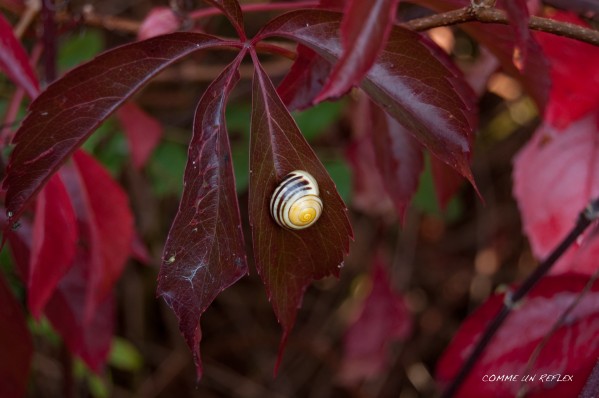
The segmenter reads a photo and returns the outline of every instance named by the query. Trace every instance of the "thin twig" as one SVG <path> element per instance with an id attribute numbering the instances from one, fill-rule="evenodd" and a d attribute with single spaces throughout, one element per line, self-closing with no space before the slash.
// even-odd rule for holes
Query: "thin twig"
<path id="1" fill-rule="evenodd" d="M 407 22 L 402 25 L 416 31 L 422 31 L 437 27 L 454 25 L 469 22 L 493 23 L 498 24 L 510 24 L 507 14 L 503 11 L 495 8 L 479 8 L 465 7 L 460 9 L 450 11 L 412 20 Z M 545 32 L 567 37 L 598 46 L 599 46 L 599 31 L 570 23 L 550 19 L 536 16 L 531 16 L 529 20 L 529 28 L 533 30 Z"/>
<path id="2" fill-rule="evenodd" d="M 470 373 L 474 366 L 485 350 L 500 327 L 511 312 L 513 308 L 517 306 L 524 297 L 552 267 L 555 263 L 586 229 L 591 223 L 599 218 L 599 197 L 590 202 L 588 206 L 581 212 L 575 226 L 554 250 L 518 288 L 514 293 L 508 292 L 505 296 L 504 303 L 499 312 L 487 327 L 483 333 L 480 339 L 458 372 L 455 378 L 443 394 L 442 398 L 450 398 L 455 394 Z"/>

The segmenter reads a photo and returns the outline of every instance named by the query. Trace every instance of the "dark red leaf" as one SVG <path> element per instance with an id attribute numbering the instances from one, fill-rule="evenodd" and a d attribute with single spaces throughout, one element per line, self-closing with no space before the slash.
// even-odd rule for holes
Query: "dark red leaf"
<path id="1" fill-rule="evenodd" d="M 150 11 L 141 24 L 138 31 L 138 40 L 145 40 L 157 36 L 174 32 L 179 29 L 181 22 L 170 7 L 155 7 Z"/>
<path id="2" fill-rule="evenodd" d="M 517 68 L 514 62 L 514 49 L 518 39 L 513 27 L 496 24 L 468 23 L 459 26 L 492 52 L 499 60 L 504 70 L 518 80 L 535 101 L 541 112 L 545 109 L 551 84 L 549 73 L 549 65 L 538 45 L 531 40 L 526 41 L 526 47 L 520 49 L 520 53 L 525 52 L 527 56 L 521 68 Z M 414 3 L 428 7 L 438 12 L 444 12 L 464 7 L 470 6 L 470 0 L 412 0 Z"/>
<path id="3" fill-rule="evenodd" d="M 467 85 L 455 83 L 461 78 L 445 66 L 446 60 L 439 60 L 435 55 L 438 51 L 431 43 L 412 31 L 399 27 L 394 27 L 391 32 L 387 46 L 367 75 L 362 86 L 375 102 L 395 118 L 436 156 L 454 168 L 472 182 L 473 178 L 469 166 L 469 161 L 473 131 L 472 116 L 475 112 L 474 99 L 465 100 L 469 92 L 459 92 Z M 257 39 L 272 36 L 280 36 L 292 39 L 310 47 L 330 62 L 334 62 L 342 53 L 340 42 L 336 37 L 340 21 L 340 14 L 332 12 L 311 10 L 291 12 L 272 20 L 257 37 Z"/>
<path id="4" fill-rule="evenodd" d="M 241 40 L 245 40 L 246 38 L 244 27 L 243 16 L 238 0 L 204 0 L 205 2 L 210 4 L 222 10 L 224 14 L 231 23 L 235 29 Z"/>
<path id="5" fill-rule="evenodd" d="M 377 57 L 384 49 L 394 21 L 399 0 L 376 0 L 367 2 L 362 0 L 350 0 L 346 7 L 341 26 L 341 34 L 343 41 L 343 53 L 335 65 L 331 74 L 323 90 L 314 102 L 320 102 L 330 97 L 336 98 L 343 95 L 354 86 L 359 84 L 374 63 Z"/>
<path id="6" fill-rule="evenodd" d="M 66 190 L 59 175 L 54 175 L 39 194 L 37 199 L 33 231 L 31 261 L 29 268 L 29 276 L 27 284 L 28 306 L 33 316 L 39 318 L 47 302 L 59 281 L 73 264 L 78 235 L 75 214 Z"/>
<path id="7" fill-rule="evenodd" d="M 188 160 L 185 172 L 183 193 L 179 208 L 166 242 L 161 269 L 158 279 L 158 294 L 162 296 L 178 317 L 180 329 L 193 353 L 199 379 L 202 373 L 199 344 L 201 339 L 200 317 L 219 293 L 248 273 L 239 209 L 237 200 L 230 148 L 225 123 L 225 109 L 227 98 L 239 78 L 237 70 L 242 59 L 241 55 L 210 85 L 199 102 L 195 117 L 193 137 L 189 147 Z"/>
<path id="8" fill-rule="evenodd" d="M 288 336 L 293 326 L 306 287 L 314 280 L 330 275 L 338 276 L 344 255 L 349 249 L 349 241 L 353 236 L 345 206 L 338 194 L 335 185 L 305 139 L 274 89 L 273 85 L 256 58 L 254 58 L 255 68 L 252 103 L 249 200 L 249 216 L 253 239 L 254 256 L 257 269 L 267 289 L 267 293 L 283 331 L 277 368 Z M 313 175 L 320 187 L 320 194 L 324 207 L 321 218 L 311 227 L 298 231 L 286 230 L 277 225 L 270 215 L 269 204 L 273 191 L 286 175 L 293 170 L 304 170 Z"/>
<path id="9" fill-rule="evenodd" d="M 2 357 L 0 365 L 0 397 L 13 398 L 25 397 L 27 390 L 29 372 L 33 355 L 33 344 L 23 311 L 22 307 L 15 297 L 1 274 L 0 275 L 0 326 L 0 350 Z"/>
<path id="10" fill-rule="evenodd" d="M 393 289 L 385 265 L 378 255 L 373 262 L 371 273 L 371 280 L 372 286 L 369 294 L 361 305 L 357 319 L 348 327 L 344 340 L 344 355 L 340 371 L 341 380 L 348 384 L 355 384 L 366 379 L 370 379 L 382 374 L 388 367 L 389 344 L 393 342 L 404 340 L 411 334 L 412 324 L 410 312 L 406 306 L 404 298 Z"/>
<path id="11" fill-rule="evenodd" d="M 162 126 L 160 122 L 145 112 L 133 103 L 127 103 L 118 109 L 116 114 L 122 126 L 127 137 L 134 166 L 138 169 L 142 168 L 149 158 L 152 152 L 159 142 L 162 135 Z"/>
<path id="12" fill-rule="evenodd" d="M 545 277 L 525 299 L 523 303 L 513 310 L 467 378 L 456 397 L 515 397 L 520 388 L 528 388 L 527 397 L 541 398 L 576 397 L 582 389 L 599 356 L 599 341 L 596 337 L 599 332 L 599 313 L 597 305 L 599 301 L 599 282 L 595 281 L 590 289 L 560 323 L 559 319 L 578 298 L 589 280 L 588 276 L 576 274 Z M 486 327 L 504 302 L 504 294 L 498 294 L 488 300 L 465 321 L 438 363 L 437 376 L 442 383 L 452 379 Z M 484 376 L 517 375 L 514 381 L 488 381 Z M 560 382 L 547 380 L 547 375 L 571 375 L 573 380 Z M 534 380 L 520 382 L 525 375 L 534 376 Z M 536 359 L 534 353 L 536 349 L 540 350 Z M 526 366 L 532 358 L 531 366 Z"/>
<path id="13" fill-rule="evenodd" d="M 27 54 L 15 36 L 11 26 L 2 14 L 0 14 L 0 69 L 17 85 L 24 89 L 28 96 L 33 99 L 39 94 L 39 83 L 29 61 Z"/>
<path id="14" fill-rule="evenodd" d="M 12 153 L 3 186 L 6 190 L 6 209 L 15 219 L 21 214 L 24 208 L 48 179 L 78 146 L 118 107 L 154 75 L 177 60 L 195 51 L 210 47 L 222 46 L 228 43 L 214 37 L 197 33 L 175 33 L 116 48 L 73 70 L 51 85 L 31 104 L 28 114 L 14 138 L 16 146 Z"/>
<path id="15" fill-rule="evenodd" d="M 570 124 L 565 130 L 561 131 L 547 123 L 540 126 L 532 138 L 515 157 L 513 176 L 514 185 L 513 190 L 519 206 L 523 222 L 523 228 L 529 239 L 534 255 L 540 259 L 545 258 L 567 234 L 573 226 L 579 213 L 591 199 L 599 196 L 599 113 L 597 112 Z M 586 239 L 581 239 L 563 255 L 553 268 L 553 272 L 573 271 L 592 274 L 599 270 L 599 237 L 586 234 Z"/>
<path id="16" fill-rule="evenodd" d="M 462 185 L 464 181 L 462 177 L 447 165 L 434 157 L 430 157 L 431 166 L 431 170 L 433 181 L 438 203 L 440 209 L 444 210 L 450 201 Z"/>
<path id="17" fill-rule="evenodd" d="M 373 141 L 376 163 L 383 180 L 383 185 L 394 203 L 398 215 L 403 221 L 406 209 L 418 188 L 419 177 L 424 167 L 422 147 L 405 128 L 389 115 L 376 106 L 372 104 L 372 120 L 371 137 Z"/>
<path id="18" fill-rule="evenodd" d="M 599 62 L 599 47 L 578 41 L 549 34 L 538 34 L 537 37 L 544 51 L 551 63 L 551 75 L 553 84 L 547 109 L 546 121 L 561 129 L 566 128 L 568 124 L 577 120 L 589 112 L 595 110 L 599 107 L 599 70 L 596 66 Z M 581 25 L 585 25 L 580 19 L 571 14 L 563 13 L 556 13 L 550 16 L 557 20 Z"/>
<path id="19" fill-rule="evenodd" d="M 312 106 L 314 99 L 322 89 L 332 68 L 332 65 L 308 47 L 298 44 L 297 49 L 297 57 L 288 73 L 278 86 L 277 91 L 279 95 L 289 110 L 301 110 Z"/>

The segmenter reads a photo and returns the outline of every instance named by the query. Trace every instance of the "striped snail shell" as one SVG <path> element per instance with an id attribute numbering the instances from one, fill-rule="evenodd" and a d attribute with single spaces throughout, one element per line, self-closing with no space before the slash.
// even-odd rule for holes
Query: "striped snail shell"
<path id="1" fill-rule="evenodd" d="M 270 205 L 271 215 L 278 225 L 284 228 L 295 230 L 300 230 L 309 227 L 315 223 L 321 215 L 323 210 L 323 204 L 319 196 L 319 190 L 318 185 L 313 176 L 304 171 L 297 170 L 288 174 L 276 188 L 271 198 Z"/>

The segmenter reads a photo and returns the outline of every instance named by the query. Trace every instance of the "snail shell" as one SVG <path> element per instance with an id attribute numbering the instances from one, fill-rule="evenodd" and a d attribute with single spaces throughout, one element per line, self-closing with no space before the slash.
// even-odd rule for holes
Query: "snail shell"
<path id="1" fill-rule="evenodd" d="M 318 185 L 313 176 L 304 171 L 297 170 L 288 174 L 276 188 L 271 198 L 270 205 L 271 215 L 278 225 L 284 228 L 295 230 L 300 230 L 309 227 L 315 223 L 321 215 L 323 210 L 323 204 L 319 196 L 319 190 Z"/>

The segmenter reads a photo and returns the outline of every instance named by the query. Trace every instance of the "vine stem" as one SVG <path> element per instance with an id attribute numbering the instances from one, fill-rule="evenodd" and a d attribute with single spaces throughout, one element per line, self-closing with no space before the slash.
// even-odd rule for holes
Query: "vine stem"
<path id="1" fill-rule="evenodd" d="M 495 8 L 480 8 L 466 7 L 411 20 L 400 25 L 418 31 L 423 31 L 437 27 L 455 25 L 470 22 L 505 24 L 510 23 L 506 13 Z M 529 29 L 546 32 L 578 40 L 599 46 L 599 31 L 569 23 L 535 16 L 531 16 L 529 20 Z M 91 10 L 86 10 L 82 16 L 82 22 L 90 26 L 95 26 L 107 29 L 136 34 L 141 22 L 124 18 L 111 16 L 103 16 L 95 13 Z M 246 4 L 241 6 L 242 11 L 246 12 L 269 11 L 281 11 L 302 8 L 314 7 L 318 2 L 308 0 L 306 1 L 260 4 Z M 194 11 L 190 15 L 193 19 L 197 19 L 221 14 L 221 10 L 212 7 Z M 74 18 L 66 14 L 60 14 L 56 16 L 58 22 L 71 22 Z"/>
<path id="2" fill-rule="evenodd" d="M 401 25 L 416 31 L 422 31 L 437 27 L 453 25 L 469 22 L 494 23 L 497 24 L 510 24 L 509 18 L 505 12 L 496 8 L 476 7 L 471 6 L 412 20 Z M 528 24 L 530 29 L 554 34 L 574 39 L 594 45 L 599 47 L 599 31 L 574 24 L 536 16 L 531 16 Z"/>
<path id="3" fill-rule="evenodd" d="M 592 222 L 599 219 L 599 198 L 595 198 L 589 204 L 579 215 L 576 224 L 564 239 L 521 285 L 513 292 L 506 293 L 503 306 L 498 313 L 486 328 L 476 345 L 468 357 L 459 370 L 457 374 L 443 394 L 441 398 L 450 398 L 457 392 L 496 333 L 512 311 L 547 272 L 552 268 L 555 263 L 586 229 Z"/>

